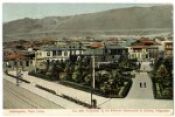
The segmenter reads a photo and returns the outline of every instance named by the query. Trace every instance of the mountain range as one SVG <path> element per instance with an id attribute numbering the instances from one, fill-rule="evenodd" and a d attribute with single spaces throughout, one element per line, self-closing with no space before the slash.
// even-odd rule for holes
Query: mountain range
<path id="1" fill-rule="evenodd" d="M 94 33 L 95 32 L 113 32 L 129 30 L 131 31 L 135 30 L 139 31 L 140 30 L 163 30 L 165 29 L 172 30 L 173 26 L 173 21 L 172 17 L 173 15 L 172 10 L 173 12 L 173 6 L 169 5 L 159 5 L 161 6 L 143 7 L 134 7 L 115 9 L 100 12 L 83 14 L 68 16 L 57 16 L 47 17 L 40 19 L 36 19 L 26 18 L 13 21 L 7 22 L 3 24 L 3 29 L 4 39 L 9 39 L 10 35 L 18 35 L 16 38 L 20 35 L 35 34 L 35 35 L 40 34 L 47 33 L 48 35 L 51 34 L 71 33 L 88 32 Z"/>

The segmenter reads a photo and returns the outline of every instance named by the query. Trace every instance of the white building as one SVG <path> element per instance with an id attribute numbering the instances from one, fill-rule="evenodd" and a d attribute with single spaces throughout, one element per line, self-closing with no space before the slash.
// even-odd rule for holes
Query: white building
<path id="1" fill-rule="evenodd" d="M 41 60 L 62 60 L 64 61 L 70 57 L 70 55 L 80 55 L 84 53 L 84 49 L 76 48 L 44 48 L 40 50 L 37 50 L 35 56 L 36 54 L 36 58 L 34 59 Z"/>
<path id="2" fill-rule="evenodd" d="M 46 47 L 48 48 L 43 48 L 39 50 L 38 49 L 35 53 L 35 58 L 33 60 L 33 65 L 36 69 L 37 66 L 41 66 L 39 67 L 43 66 L 43 62 L 57 60 L 62 60 L 64 61 L 70 58 L 70 55 L 77 55 L 77 56 L 82 54 L 84 53 L 84 49 L 76 48 L 63 48 L 51 47 L 53 48 Z"/>
<path id="3" fill-rule="evenodd" d="M 147 49 L 142 46 L 137 46 L 133 47 L 128 47 L 129 58 L 138 59 L 140 61 L 146 60 L 148 58 L 148 54 Z"/>

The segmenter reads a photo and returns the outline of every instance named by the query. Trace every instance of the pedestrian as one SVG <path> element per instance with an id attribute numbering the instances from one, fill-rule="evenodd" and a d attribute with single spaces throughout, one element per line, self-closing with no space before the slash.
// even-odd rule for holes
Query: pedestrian
<path id="1" fill-rule="evenodd" d="M 19 86 L 19 81 L 21 77 L 22 79 L 22 76 L 21 69 L 17 69 L 16 78 L 16 85 Z"/>
<path id="2" fill-rule="evenodd" d="M 140 88 L 142 88 L 142 83 L 140 81 Z"/>
<path id="3" fill-rule="evenodd" d="M 6 63 L 6 68 L 5 73 L 8 74 L 9 63 L 7 61 Z"/>
<path id="4" fill-rule="evenodd" d="M 146 89 L 146 82 L 144 82 L 144 86 Z"/>

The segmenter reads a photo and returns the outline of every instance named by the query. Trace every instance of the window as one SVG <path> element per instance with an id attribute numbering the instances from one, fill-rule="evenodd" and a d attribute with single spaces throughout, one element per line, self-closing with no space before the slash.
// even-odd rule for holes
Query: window
<path id="1" fill-rule="evenodd" d="M 56 56 L 56 51 L 53 51 L 53 56 Z"/>
<path id="2" fill-rule="evenodd" d="M 17 64 L 16 60 L 14 63 L 14 66 L 18 65 Z"/>
<path id="3" fill-rule="evenodd" d="M 48 56 L 50 56 L 50 52 L 48 50 L 47 55 Z"/>
<path id="4" fill-rule="evenodd" d="M 29 64 L 29 61 L 26 61 L 26 65 L 28 68 Z"/>
<path id="5" fill-rule="evenodd" d="M 23 62 L 21 60 L 20 63 L 21 67 L 23 64 Z"/>
<path id="6" fill-rule="evenodd" d="M 58 50 L 57 53 L 58 56 L 61 56 L 62 55 L 62 51 L 60 50 Z"/>
<path id="7" fill-rule="evenodd" d="M 64 51 L 64 56 L 67 56 L 68 54 L 68 52 L 66 51 Z"/>
<path id="8" fill-rule="evenodd" d="M 132 58 L 135 58 L 135 56 L 136 55 L 132 54 Z"/>
<path id="9" fill-rule="evenodd" d="M 74 56 L 76 54 L 76 50 L 73 50 L 72 53 Z"/>

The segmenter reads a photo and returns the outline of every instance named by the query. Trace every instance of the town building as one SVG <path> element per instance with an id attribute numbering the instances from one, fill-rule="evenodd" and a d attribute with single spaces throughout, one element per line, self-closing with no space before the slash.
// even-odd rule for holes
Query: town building
<path id="1" fill-rule="evenodd" d="M 85 50 L 84 55 L 94 55 L 96 56 L 96 60 L 98 61 L 105 62 L 113 61 L 117 61 L 117 59 L 122 55 L 126 55 L 127 57 L 128 53 L 128 49 L 127 47 L 123 47 L 119 45 L 114 46 L 114 45 L 112 46 L 108 44 L 110 43 L 95 42 L 93 43 Z"/>
<path id="2" fill-rule="evenodd" d="M 43 48 L 39 50 L 37 50 L 35 54 L 36 54 L 36 58 L 34 58 L 38 61 L 40 61 L 51 60 L 49 61 L 56 60 L 61 60 L 66 61 L 64 60 L 70 59 L 68 58 L 72 55 L 77 55 L 77 56 L 82 54 L 84 53 L 84 49 L 78 48 L 68 48 L 70 47 L 66 48 L 50 47 L 46 47 L 48 48 Z"/>
<path id="3" fill-rule="evenodd" d="M 12 69 L 14 70 L 18 68 L 23 68 L 21 69 L 26 70 L 31 69 L 31 68 L 33 65 L 33 61 L 34 55 L 35 57 L 34 51 L 20 50 L 15 49 L 11 50 L 9 49 L 10 50 L 5 49 L 7 50 L 4 50 L 4 55 L 3 57 L 4 61 L 3 65 L 5 69 Z"/>
<path id="4" fill-rule="evenodd" d="M 172 57 L 173 55 L 173 42 L 171 41 L 164 41 L 163 44 L 163 49 L 165 58 L 166 57 Z"/>
<path id="5" fill-rule="evenodd" d="M 158 56 L 159 52 L 159 44 L 152 40 L 145 38 L 141 38 L 130 46 L 128 48 L 129 57 L 132 58 L 134 58 L 140 61 L 143 61 L 155 59 Z"/>
<path id="6" fill-rule="evenodd" d="M 148 58 L 149 59 L 154 59 L 158 57 L 159 53 L 159 47 L 157 45 L 154 45 L 146 47 Z"/>
<path id="7" fill-rule="evenodd" d="M 146 60 L 148 58 L 148 54 L 146 48 L 143 46 L 139 45 L 135 45 L 135 46 L 128 47 L 129 58 L 136 59 L 140 61 Z"/>

